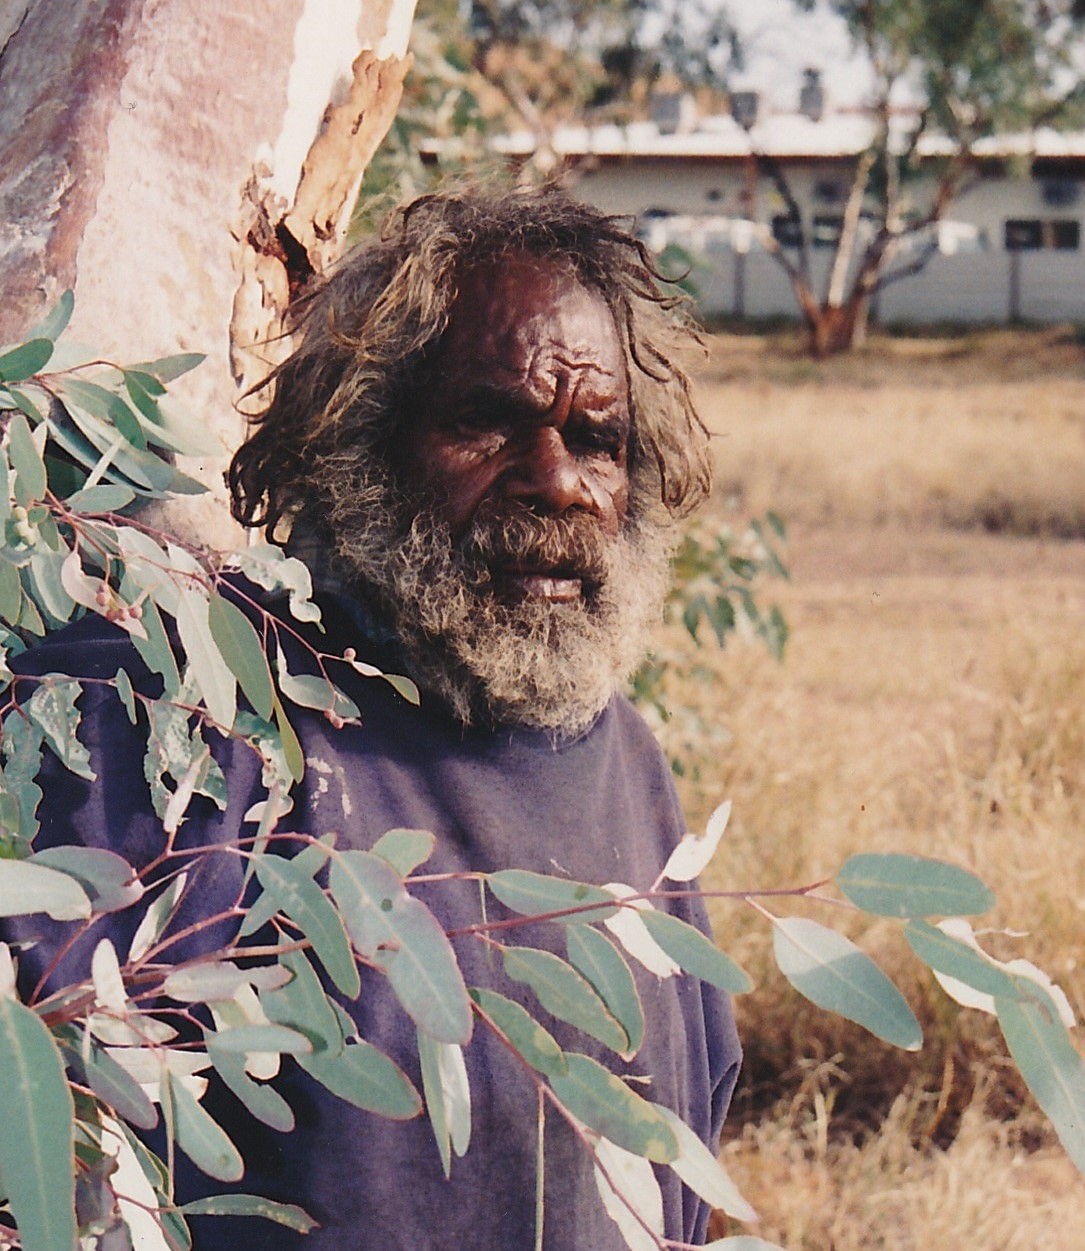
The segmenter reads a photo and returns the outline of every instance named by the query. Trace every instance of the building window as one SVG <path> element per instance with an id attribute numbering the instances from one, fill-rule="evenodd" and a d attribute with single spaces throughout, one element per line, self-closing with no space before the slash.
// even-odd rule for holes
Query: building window
<path id="1" fill-rule="evenodd" d="M 839 242 L 843 228 L 843 216 L 839 214 L 817 214 L 813 217 L 812 226 L 812 243 L 815 248 L 821 248 L 836 247 Z"/>
<path id="2" fill-rule="evenodd" d="M 815 183 L 813 191 L 814 196 L 818 201 L 829 204 L 843 203 L 847 198 L 848 190 L 846 184 L 841 181 L 832 179 L 820 179 Z"/>
<path id="3" fill-rule="evenodd" d="M 772 218 L 771 228 L 773 237 L 783 248 L 797 248 L 803 245 L 803 229 L 801 219 L 791 215 L 779 214 Z"/>
<path id="4" fill-rule="evenodd" d="M 1007 251 L 1037 250 L 1078 250 L 1080 246 L 1080 222 L 1075 219 L 1032 219 L 1007 219 L 1004 228 L 1004 246 Z"/>

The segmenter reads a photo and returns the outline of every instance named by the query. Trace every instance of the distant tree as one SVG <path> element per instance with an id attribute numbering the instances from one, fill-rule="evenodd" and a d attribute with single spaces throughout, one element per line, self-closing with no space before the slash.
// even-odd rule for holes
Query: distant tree
<path id="1" fill-rule="evenodd" d="M 977 172 L 974 144 L 985 135 L 1060 123 L 1078 117 L 1085 90 L 1085 54 L 1080 27 L 1085 15 L 1083 0 L 831 0 L 831 8 L 844 19 L 856 47 L 866 53 L 872 70 L 871 110 L 875 125 L 869 147 L 859 155 L 825 292 L 816 292 L 811 274 L 808 232 L 801 228 L 801 212 L 782 171 L 767 157 L 758 158 L 799 223 L 797 255 L 766 234 L 765 241 L 790 278 L 816 356 L 848 350 L 863 340 L 872 297 L 883 287 L 923 268 L 937 248 L 933 229 Z M 920 159 L 920 140 L 933 133 L 946 138 L 944 156 Z M 914 119 L 903 127 L 897 104 L 903 91 L 918 100 Z M 794 0 L 800 9 L 813 9 L 818 0 Z"/>

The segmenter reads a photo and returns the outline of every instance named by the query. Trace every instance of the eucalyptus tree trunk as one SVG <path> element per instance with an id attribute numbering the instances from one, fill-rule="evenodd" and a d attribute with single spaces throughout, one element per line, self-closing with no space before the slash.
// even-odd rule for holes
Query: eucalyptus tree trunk
<path id="1" fill-rule="evenodd" d="M 311 274 L 321 272 L 340 251 L 363 170 L 394 118 L 408 61 L 407 40 L 416 0 L 111 0 L 6 0 L 0 16 L 0 341 L 14 340 L 69 287 L 76 292 L 71 337 L 128 361 L 199 350 L 209 358 L 177 392 L 221 436 L 224 459 L 193 467 L 220 495 L 187 523 L 218 543 L 231 537 L 221 504 L 221 473 L 227 451 L 237 444 L 244 422 L 236 401 L 282 353 L 281 316 L 292 291 Z"/>

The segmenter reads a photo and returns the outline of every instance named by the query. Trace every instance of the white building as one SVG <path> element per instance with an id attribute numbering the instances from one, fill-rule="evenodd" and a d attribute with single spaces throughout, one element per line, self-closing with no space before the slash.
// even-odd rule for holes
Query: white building
<path id="1" fill-rule="evenodd" d="M 873 136 L 871 119 L 859 112 L 820 115 L 819 101 L 805 114 L 769 114 L 753 120 L 757 102 L 750 98 L 747 130 L 729 116 L 682 120 L 681 110 L 671 109 L 670 122 L 559 129 L 552 137 L 553 154 L 574 176 L 573 193 L 610 212 L 635 214 L 643 237 L 655 248 L 677 243 L 695 259 L 693 278 L 705 314 L 798 315 L 787 276 L 757 236 L 767 229 L 786 247 L 802 229 L 811 244 L 811 264 L 818 291 L 824 289 L 856 160 Z M 887 286 L 876 298 L 876 314 L 885 322 L 1085 321 L 1085 134 L 1041 130 L 1029 135 L 981 140 L 975 148 L 979 166 L 936 230 L 937 251 L 922 271 Z M 528 133 L 503 136 L 494 146 L 514 161 L 528 158 L 535 148 L 535 138 Z M 802 215 L 797 221 L 765 167 L 771 161 L 781 172 Z M 923 140 L 919 155 L 933 164 L 946 148 L 934 135 Z M 919 180 L 910 193 L 919 210 L 934 188 L 933 178 Z"/>

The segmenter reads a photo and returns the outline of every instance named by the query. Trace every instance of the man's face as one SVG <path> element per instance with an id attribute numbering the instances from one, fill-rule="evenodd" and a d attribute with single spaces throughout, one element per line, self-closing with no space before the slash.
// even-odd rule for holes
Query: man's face
<path id="1" fill-rule="evenodd" d="M 450 321 L 413 404 L 403 416 L 398 446 L 383 457 L 362 449 L 322 483 L 340 561 L 392 625 L 417 680 L 441 697 L 466 724 L 478 719 L 536 727 L 567 735 L 584 731 L 642 656 L 649 628 L 659 619 L 672 529 L 653 512 L 630 508 L 629 454 L 631 415 L 625 356 L 607 303 L 560 266 L 514 255 L 463 275 Z"/>
<path id="2" fill-rule="evenodd" d="M 463 278 L 451 320 L 437 353 L 434 384 L 419 403 L 410 460 L 411 487 L 431 496 L 457 542 L 480 516 L 525 510 L 539 517 L 576 516 L 611 538 L 619 533 L 628 506 L 629 391 L 623 352 L 609 308 L 598 291 L 585 287 L 569 272 L 525 256 L 513 256 L 502 263 L 469 271 Z M 496 595 L 566 604 L 580 599 L 585 590 L 577 570 L 556 559 L 508 557 L 490 570 Z"/>

